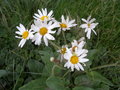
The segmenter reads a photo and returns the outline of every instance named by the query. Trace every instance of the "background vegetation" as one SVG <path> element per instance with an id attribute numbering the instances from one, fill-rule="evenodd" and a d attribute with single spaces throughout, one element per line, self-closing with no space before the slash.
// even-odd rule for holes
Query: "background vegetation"
<path id="1" fill-rule="evenodd" d="M 98 89 L 101 90 L 115 90 L 120 89 L 120 0 L 0 0 L 0 55 L 0 90 L 12 90 L 10 89 L 16 90 L 20 89 L 21 90 L 43 90 L 38 88 L 37 86 L 53 88 L 53 90 L 55 90 L 53 85 L 51 84 L 50 79 L 47 79 L 48 75 L 50 75 L 52 69 L 47 67 L 53 67 L 53 63 L 50 62 L 49 59 L 52 56 L 57 56 L 56 50 L 52 46 L 46 47 L 43 45 L 39 46 L 35 46 L 28 41 L 22 49 L 17 46 L 19 42 L 19 40 L 15 38 L 15 31 L 17 30 L 16 27 L 17 26 L 21 23 L 27 27 L 30 28 L 30 26 L 33 21 L 33 16 L 37 11 L 37 9 L 46 8 L 50 11 L 51 10 L 55 11 L 54 12 L 54 16 L 55 16 L 57 20 L 60 20 L 61 15 L 67 15 L 71 17 L 73 19 L 75 18 L 78 25 L 78 26 L 69 32 L 66 32 L 66 37 L 68 44 L 72 40 L 77 38 L 78 39 L 82 36 L 84 31 L 79 28 L 79 26 L 82 22 L 81 23 L 81 18 L 87 18 L 90 14 L 91 16 L 96 18 L 99 23 L 97 27 L 96 31 L 98 35 L 97 36 L 93 35 L 92 36 L 91 40 L 87 40 L 87 47 L 90 51 L 89 55 L 92 62 L 93 63 L 89 64 L 92 69 L 100 73 L 105 77 L 110 80 L 113 85 L 110 85 L 110 87 L 104 87 L 104 89 Z M 63 39 L 61 34 L 55 42 L 59 45 L 63 45 L 64 43 Z M 63 80 L 59 80 L 61 78 L 54 78 L 52 82 L 57 86 L 57 80 L 62 83 L 64 83 L 64 81 Z M 24 88 L 27 83 L 29 83 L 28 87 L 29 89 L 24 89 Z M 57 74 L 55 75 L 59 74 L 59 70 L 56 70 Z M 37 87 L 36 88 L 30 89 L 33 86 Z M 71 89 L 75 86 L 70 86 Z M 28 82 L 30 82 L 31 80 L 32 84 Z M 73 89 L 76 90 L 80 90 L 78 89 Z M 47 82 L 44 80 L 48 80 Z M 33 80 L 37 80 L 36 81 L 32 81 Z M 64 89 L 59 89 L 62 90 Z M 85 89 L 88 90 L 90 89 Z"/>

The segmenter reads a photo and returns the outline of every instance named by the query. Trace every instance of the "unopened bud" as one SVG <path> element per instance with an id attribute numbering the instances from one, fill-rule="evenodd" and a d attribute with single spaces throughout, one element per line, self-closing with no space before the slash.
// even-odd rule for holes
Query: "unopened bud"
<path id="1" fill-rule="evenodd" d="M 52 62 L 56 59 L 54 57 L 50 57 L 50 61 Z"/>

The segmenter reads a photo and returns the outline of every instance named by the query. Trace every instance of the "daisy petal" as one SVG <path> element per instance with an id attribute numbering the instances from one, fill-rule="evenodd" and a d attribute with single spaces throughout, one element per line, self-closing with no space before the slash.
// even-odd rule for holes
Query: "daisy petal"
<path id="1" fill-rule="evenodd" d="M 27 30 L 25 28 L 21 23 L 20 25 L 20 26 L 23 31 Z"/>
<path id="2" fill-rule="evenodd" d="M 14 37 L 21 39 L 22 39 L 22 37 L 16 36 Z"/>
<path id="3" fill-rule="evenodd" d="M 95 34 L 96 35 L 98 34 L 92 29 L 92 30 Z"/>
<path id="4" fill-rule="evenodd" d="M 95 21 L 97 19 L 94 18 L 90 20 L 89 23 L 91 23 Z"/>
<path id="5" fill-rule="evenodd" d="M 81 63 L 88 62 L 89 60 L 90 59 L 83 58 L 81 59 L 80 60 Z"/>
<path id="6" fill-rule="evenodd" d="M 44 35 L 50 40 L 55 40 L 55 38 L 51 35 L 49 34 Z"/>
<path id="7" fill-rule="evenodd" d="M 79 71 L 80 70 L 78 65 L 76 63 L 75 68 Z"/>
<path id="8" fill-rule="evenodd" d="M 91 33 L 91 29 L 89 29 L 87 33 L 87 38 L 90 39 Z"/>
<path id="9" fill-rule="evenodd" d="M 84 71 L 84 70 L 83 66 L 79 63 L 77 64 L 79 68 L 83 71 Z"/>
<path id="10" fill-rule="evenodd" d="M 87 19 L 88 23 L 91 18 L 91 14 Z"/>
<path id="11" fill-rule="evenodd" d="M 43 38 L 46 46 L 48 46 L 48 41 L 46 37 L 44 36 Z"/>
<path id="12" fill-rule="evenodd" d="M 88 27 L 87 24 L 83 24 L 79 26 L 82 28 L 87 28 Z"/>
<path id="13" fill-rule="evenodd" d="M 48 15 L 50 17 L 53 13 L 53 11 L 51 10 Z"/>
<path id="14" fill-rule="evenodd" d="M 89 22 L 85 19 L 83 18 L 82 17 L 82 21 L 86 22 L 87 23 Z"/>
<path id="15" fill-rule="evenodd" d="M 18 31 L 14 32 L 19 35 L 22 35 L 22 33 Z"/>
<path id="16" fill-rule="evenodd" d="M 19 44 L 19 45 L 17 46 L 22 48 L 26 41 L 25 39 L 22 39 Z"/>

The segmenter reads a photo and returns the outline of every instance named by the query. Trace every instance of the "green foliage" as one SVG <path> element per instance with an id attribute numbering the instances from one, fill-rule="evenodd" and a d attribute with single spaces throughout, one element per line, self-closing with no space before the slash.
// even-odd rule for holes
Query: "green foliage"
<path id="1" fill-rule="evenodd" d="M 62 79 L 58 77 L 56 77 L 52 76 L 48 78 L 46 82 L 47 86 L 53 90 L 66 90 L 65 84 L 65 80 Z"/>
<path id="2" fill-rule="evenodd" d="M 5 70 L 0 70 L 0 78 L 8 74 L 9 73 Z"/>
<path id="3" fill-rule="evenodd" d="M 33 80 L 27 84 L 26 84 L 23 86 L 18 89 L 20 90 L 45 90 L 46 87 L 45 82 L 45 78 L 39 78 L 34 80 Z"/>
<path id="4" fill-rule="evenodd" d="M 89 76 L 93 81 L 102 82 L 111 86 L 113 85 L 110 81 L 97 72 L 93 71 L 88 73 Z"/>
<path id="5" fill-rule="evenodd" d="M 74 90 L 94 90 L 94 89 L 87 87 L 79 86 L 81 87 L 76 87 L 72 89 Z"/>
<path id="6" fill-rule="evenodd" d="M 41 62 L 34 60 L 29 60 L 27 65 L 30 72 L 37 73 L 42 73 L 44 66 Z M 34 78 L 36 75 L 32 75 Z M 36 76 L 40 77 L 40 75 L 38 75 Z"/>

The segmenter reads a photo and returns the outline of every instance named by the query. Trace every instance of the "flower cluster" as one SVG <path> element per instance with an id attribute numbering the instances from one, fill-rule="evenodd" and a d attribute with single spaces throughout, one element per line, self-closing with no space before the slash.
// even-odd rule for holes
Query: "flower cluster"
<path id="1" fill-rule="evenodd" d="M 90 61 L 86 58 L 88 51 L 87 49 L 83 49 L 83 48 L 85 44 L 84 37 L 81 37 L 83 38 L 79 38 L 81 39 L 77 41 L 78 40 L 73 40 L 72 44 L 71 42 L 71 47 L 69 48 L 66 46 L 62 46 L 61 50 L 58 51 L 61 53 L 61 60 L 66 60 L 67 61 L 64 66 L 64 67 L 71 68 L 72 71 L 74 71 L 74 68 L 78 70 L 84 70 L 83 66 L 82 65 L 86 66 L 85 62 Z"/>
<path id="2" fill-rule="evenodd" d="M 34 23 L 32 24 L 30 29 L 26 29 L 21 23 L 20 25 L 16 27 L 19 31 L 14 32 L 20 36 L 14 36 L 17 38 L 21 39 L 21 40 L 18 46 L 22 48 L 26 42 L 26 41 L 30 39 L 35 45 L 39 45 L 42 43 L 42 39 L 47 47 L 48 45 L 48 40 L 55 40 L 54 34 L 60 35 L 61 31 L 71 30 L 71 27 L 73 27 L 77 25 L 76 23 L 75 25 L 75 20 L 70 20 L 68 16 L 67 15 L 66 19 L 64 15 L 61 16 L 61 21 L 57 21 L 53 16 L 53 12 L 52 10 L 48 13 L 47 9 L 45 8 L 46 9 L 38 10 L 38 13 L 35 13 L 33 17 L 34 17 Z M 90 61 L 86 58 L 88 51 L 89 50 L 83 48 L 85 44 L 85 39 L 83 36 L 81 39 L 77 41 L 78 40 L 73 40 L 73 42 L 71 42 L 71 47 L 69 48 L 68 49 L 68 45 L 63 45 L 62 48 L 57 52 L 61 53 L 61 63 L 63 60 L 67 61 L 64 66 L 64 67 L 71 68 L 72 71 L 74 71 L 74 68 L 78 70 L 84 70 L 83 66 L 82 65 L 86 66 L 85 62 Z M 94 23 L 95 19 L 94 17 L 92 20 L 90 15 L 87 19 L 87 20 L 83 18 L 81 19 L 86 23 L 79 26 L 84 29 L 85 29 L 86 35 L 86 36 L 89 40 L 91 36 L 91 31 L 92 31 L 97 35 L 94 29 L 98 24 L 99 23 Z"/>

